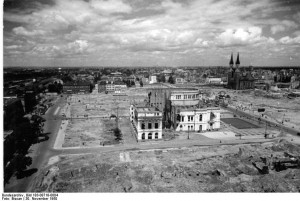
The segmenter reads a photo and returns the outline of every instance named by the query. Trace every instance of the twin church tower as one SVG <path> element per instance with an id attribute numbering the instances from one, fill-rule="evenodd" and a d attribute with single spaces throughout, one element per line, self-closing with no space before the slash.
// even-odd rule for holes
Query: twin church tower
<path id="1" fill-rule="evenodd" d="M 239 70 L 240 62 L 239 57 L 239 53 L 237 54 L 237 58 L 235 64 L 235 69 L 234 67 L 233 56 L 233 52 L 231 55 L 230 63 L 229 61 L 230 68 L 230 72 L 233 72 L 237 70 L 238 72 Z"/>
<path id="2" fill-rule="evenodd" d="M 237 58 L 234 66 L 233 58 L 233 54 L 232 52 L 231 57 L 229 64 L 230 68 L 227 76 L 228 80 L 227 88 L 236 90 L 240 90 L 253 89 L 254 87 L 254 79 L 251 73 L 251 72 L 245 70 L 245 67 L 242 73 L 239 68 L 240 66 L 239 52 L 237 55 Z"/>

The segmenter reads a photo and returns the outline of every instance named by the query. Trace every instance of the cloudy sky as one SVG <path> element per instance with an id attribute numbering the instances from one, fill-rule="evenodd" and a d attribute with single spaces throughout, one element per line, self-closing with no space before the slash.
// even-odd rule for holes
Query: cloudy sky
<path id="1" fill-rule="evenodd" d="M 4 66 L 188 66 L 217 65 L 228 66 L 231 51 L 235 55 L 240 52 L 241 65 L 268 66 L 291 66 L 300 65 L 300 0 L 156 0 L 4 0 L 4 35 L 3 39 L 4 53 Z"/>

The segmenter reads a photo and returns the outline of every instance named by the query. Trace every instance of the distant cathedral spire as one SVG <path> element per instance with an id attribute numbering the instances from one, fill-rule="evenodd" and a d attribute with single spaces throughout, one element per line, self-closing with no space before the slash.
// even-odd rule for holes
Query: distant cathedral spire
<path id="1" fill-rule="evenodd" d="M 235 63 L 237 68 L 239 67 L 240 63 L 239 56 L 239 52 L 237 55 L 237 59 Z"/>
<path id="2" fill-rule="evenodd" d="M 232 68 L 234 64 L 233 59 L 233 53 L 231 53 L 231 58 L 229 64 L 231 68 Z"/>

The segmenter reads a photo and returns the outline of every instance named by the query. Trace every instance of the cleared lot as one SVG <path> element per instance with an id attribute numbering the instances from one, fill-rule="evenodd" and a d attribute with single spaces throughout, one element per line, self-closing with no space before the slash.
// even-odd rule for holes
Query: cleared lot
<path id="1" fill-rule="evenodd" d="M 62 147 L 79 147 L 102 146 L 103 144 L 108 145 L 117 144 L 113 131 L 116 126 L 116 116 L 119 115 L 119 126 L 123 135 L 123 138 L 126 143 L 135 142 L 135 140 L 131 132 L 130 124 L 127 120 L 129 116 L 129 112 L 130 104 L 136 102 L 143 102 L 146 97 L 145 89 L 141 88 L 142 89 L 133 89 L 127 90 L 125 94 L 109 94 L 101 93 L 97 94 L 73 95 L 69 96 L 67 100 L 67 105 L 62 110 L 64 114 L 70 120 L 65 131 L 65 138 Z"/>
<path id="2" fill-rule="evenodd" d="M 243 129 L 256 128 L 260 128 L 260 127 L 248 122 L 238 118 L 222 118 L 221 120 L 226 123 L 231 125 L 239 129 Z"/>
<path id="3" fill-rule="evenodd" d="M 63 146 L 64 147 L 92 146 L 103 145 L 103 143 L 107 145 L 112 144 L 116 144 L 119 142 L 115 141 L 115 137 L 113 131 L 113 130 L 116 126 L 116 124 L 115 120 L 107 119 L 74 119 L 70 121 L 66 129 L 65 134 L 65 140 Z"/>

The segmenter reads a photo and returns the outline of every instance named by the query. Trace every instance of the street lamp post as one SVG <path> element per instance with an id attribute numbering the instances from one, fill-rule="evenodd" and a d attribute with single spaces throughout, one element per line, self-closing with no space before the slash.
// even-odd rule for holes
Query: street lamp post
<path id="1" fill-rule="evenodd" d="M 189 137 L 189 131 L 190 127 L 188 125 L 188 135 L 187 139 L 191 139 Z"/>

